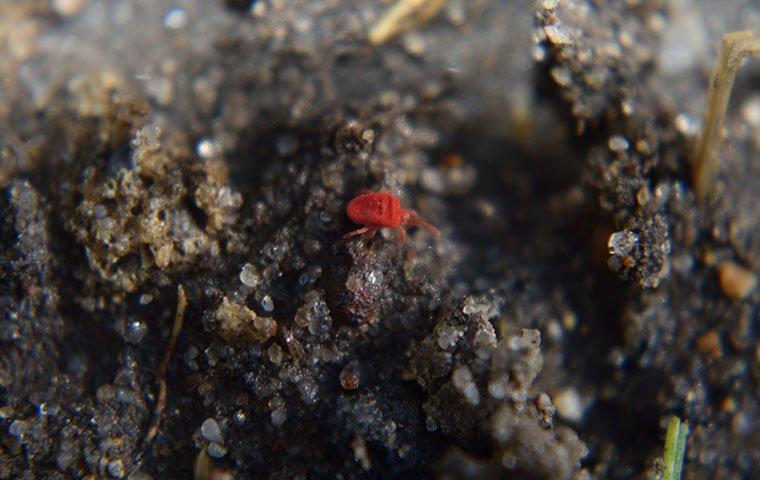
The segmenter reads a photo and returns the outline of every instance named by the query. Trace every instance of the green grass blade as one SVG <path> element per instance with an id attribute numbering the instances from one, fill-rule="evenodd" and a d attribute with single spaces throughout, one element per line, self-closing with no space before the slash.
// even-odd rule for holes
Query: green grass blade
<path id="1" fill-rule="evenodd" d="M 669 421 L 666 436 L 664 455 L 665 469 L 663 473 L 663 480 L 680 480 L 682 472 L 683 462 L 686 444 L 686 438 L 688 434 L 688 425 L 677 417 L 673 416 Z"/>

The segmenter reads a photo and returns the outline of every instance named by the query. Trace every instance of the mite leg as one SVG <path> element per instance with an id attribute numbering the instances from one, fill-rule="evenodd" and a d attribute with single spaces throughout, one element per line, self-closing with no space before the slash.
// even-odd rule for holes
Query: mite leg
<path id="1" fill-rule="evenodd" d="M 435 237 L 440 237 L 441 233 L 438 229 L 429 223 L 424 220 L 420 218 L 416 211 L 412 210 L 408 210 L 406 213 L 406 219 L 404 223 L 412 225 L 416 225 L 421 226 L 425 228 L 431 232 Z"/>
<path id="2" fill-rule="evenodd" d="M 362 235 L 374 229 L 376 227 L 366 226 L 364 227 L 363 227 L 343 235 L 343 239 L 345 240 L 359 235 Z"/>
<path id="3" fill-rule="evenodd" d="M 362 234 L 362 239 L 366 241 L 372 239 L 375 235 L 379 229 L 379 227 L 369 227 L 369 228 L 366 233 Z"/>
<path id="4" fill-rule="evenodd" d="M 348 233 L 343 236 L 343 239 L 346 240 L 356 236 L 362 236 L 362 240 L 368 240 L 374 237 L 379 227 L 371 226 L 366 226 L 361 228 L 354 231 Z"/>
<path id="5" fill-rule="evenodd" d="M 395 229 L 394 244 L 395 242 L 398 246 L 406 242 L 407 236 L 406 232 L 403 226 L 400 226 Z"/>
<path id="6" fill-rule="evenodd" d="M 708 91 L 708 107 L 704 122 L 703 128 L 695 148 L 692 159 L 694 171 L 693 176 L 694 187 L 698 198 L 703 200 L 714 191 L 718 167 L 717 148 L 720 142 L 725 117 L 729 99 L 737 71 L 745 54 L 760 55 L 760 30 L 749 30 L 730 33 L 724 36 L 716 67 Z"/>

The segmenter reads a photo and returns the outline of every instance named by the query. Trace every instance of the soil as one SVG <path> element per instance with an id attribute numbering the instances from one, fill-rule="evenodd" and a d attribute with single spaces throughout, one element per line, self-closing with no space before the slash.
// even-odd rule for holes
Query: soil
<path id="1" fill-rule="evenodd" d="M 27 0 L 0 0 L 0 310 L 0 478 L 258 479 L 487 478 L 658 479 L 667 421 L 674 414 L 689 424 L 684 470 L 686 479 L 750 479 L 760 470 L 760 287 L 760 61 L 749 58 L 739 70 L 727 116 L 716 191 L 702 203 L 693 191 L 691 157 L 705 111 L 707 86 L 721 36 L 731 31 L 760 28 L 760 7 L 755 0 L 517 0 L 446 0 L 433 18 L 415 22 L 386 42 L 368 42 L 368 32 L 392 6 L 390 1 Z M 403 243 L 392 230 L 344 242 L 341 236 L 357 228 L 345 215 L 346 203 L 365 190 L 390 192 L 443 233 L 410 226 Z"/>

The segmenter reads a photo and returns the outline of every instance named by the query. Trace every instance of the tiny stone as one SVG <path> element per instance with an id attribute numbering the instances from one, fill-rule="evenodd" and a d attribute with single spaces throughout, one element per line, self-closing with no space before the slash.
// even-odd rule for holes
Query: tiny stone
<path id="1" fill-rule="evenodd" d="M 466 400 L 472 405 L 478 405 L 480 400 L 480 394 L 478 390 L 477 386 L 474 382 L 470 382 L 464 390 L 464 395 Z"/>
<path id="2" fill-rule="evenodd" d="M 316 400 L 318 391 L 318 387 L 316 383 L 308 379 L 300 382 L 298 387 L 301 394 L 302 400 L 307 404 L 312 405 Z"/>
<path id="3" fill-rule="evenodd" d="M 426 428 L 429 432 L 433 432 L 437 430 L 437 425 L 435 421 L 432 417 L 428 416 L 426 418 L 425 425 L 426 423 Z"/>
<path id="4" fill-rule="evenodd" d="M 305 307 L 300 307 L 296 312 L 295 316 L 294 321 L 298 327 L 303 328 L 307 327 L 311 318 L 311 313 L 309 309 Z"/>
<path id="5" fill-rule="evenodd" d="M 147 326 L 145 322 L 135 320 L 128 322 L 126 327 L 124 335 L 125 340 L 129 343 L 136 344 L 140 343 L 145 336 L 147 332 Z"/>
<path id="6" fill-rule="evenodd" d="M 372 286 L 378 286 L 383 282 L 384 276 L 382 272 L 378 271 L 371 271 L 367 276 L 367 282 Z"/>
<path id="7" fill-rule="evenodd" d="M 682 113 L 675 118 L 674 124 L 677 131 L 683 135 L 688 136 L 692 136 L 697 134 L 699 130 L 699 126 L 693 121 L 689 115 Z"/>
<path id="8" fill-rule="evenodd" d="M 751 434 L 756 431 L 756 423 L 747 412 L 740 411 L 733 416 L 731 424 L 732 425 L 732 429 L 735 433 L 743 436 Z"/>
<path id="9" fill-rule="evenodd" d="M 464 390 L 472 381 L 472 374 L 467 366 L 463 365 L 456 367 L 452 375 L 452 382 L 455 387 L 460 390 Z"/>
<path id="10" fill-rule="evenodd" d="M 621 256 L 628 254 L 638 243 L 639 239 L 637 235 L 631 231 L 623 230 L 612 234 L 609 238 L 608 243 L 608 249 L 610 254 Z"/>
<path id="11" fill-rule="evenodd" d="M 306 306 L 310 308 L 320 300 L 320 296 L 318 292 L 314 290 L 310 290 L 310 291 L 306 293 L 304 298 Z"/>
<path id="12" fill-rule="evenodd" d="M 438 338 L 438 345 L 441 349 L 446 350 L 450 348 L 455 345 L 464 332 L 451 327 L 443 327 L 439 333 Z"/>
<path id="13" fill-rule="evenodd" d="M 651 197 L 650 193 L 647 187 L 641 187 L 637 193 L 636 197 L 637 199 L 637 203 L 641 206 L 645 206 L 649 201 Z"/>
<path id="14" fill-rule="evenodd" d="M 332 324 L 332 318 L 328 315 L 313 315 L 310 319 L 308 324 L 308 328 L 309 332 L 313 335 L 321 336 L 329 332 L 331 328 Z"/>
<path id="15" fill-rule="evenodd" d="M 619 135 L 614 135 L 609 139 L 608 144 L 609 149 L 614 152 L 622 152 L 628 149 L 629 143 L 623 136 Z"/>
<path id="16" fill-rule="evenodd" d="M 101 219 L 105 218 L 108 214 L 108 211 L 104 206 L 100 204 L 96 204 L 94 207 L 93 212 L 96 218 Z"/>
<path id="17" fill-rule="evenodd" d="M 313 305 L 313 312 L 318 315 L 327 315 L 331 312 L 324 301 L 320 301 Z"/>
<path id="18" fill-rule="evenodd" d="M 283 358 L 283 351 L 281 347 L 277 344 L 273 343 L 269 348 L 267 352 L 270 361 L 275 364 L 280 364 Z"/>
<path id="19" fill-rule="evenodd" d="M 546 10 L 552 10 L 556 8 L 559 0 L 543 0 L 542 3 L 542 8 Z"/>
<path id="20" fill-rule="evenodd" d="M 487 388 L 490 396 L 498 400 L 505 398 L 506 394 L 506 390 L 504 382 L 496 380 L 497 381 L 492 381 L 488 383 Z"/>
<path id="21" fill-rule="evenodd" d="M 554 399 L 554 404 L 559 415 L 564 419 L 571 422 L 577 422 L 581 421 L 585 413 L 579 393 L 574 388 L 566 388 L 557 394 Z"/>
<path id="22" fill-rule="evenodd" d="M 239 275 L 240 282 L 245 285 L 252 288 L 258 285 L 260 281 L 260 277 L 254 268 L 250 263 L 246 263 L 243 267 Z"/>
<path id="23" fill-rule="evenodd" d="M 26 428 L 26 422 L 22 420 L 14 420 L 8 428 L 8 431 L 12 436 L 19 437 L 23 436 L 24 431 Z"/>
<path id="24" fill-rule="evenodd" d="M 359 288 L 361 285 L 360 281 L 358 277 L 354 275 L 349 275 L 345 283 L 346 289 L 351 292 L 356 292 Z"/>
<path id="25" fill-rule="evenodd" d="M 285 411 L 280 409 L 276 409 L 271 412 L 270 417 L 273 426 L 278 427 L 282 426 L 287 419 L 287 415 Z"/>
<path id="26" fill-rule="evenodd" d="M 272 312 L 274 309 L 274 304 L 271 296 L 269 295 L 265 295 L 261 301 L 261 305 L 265 312 Z"/>
<path id="27" fill-rule="evenodd" d="M 107 468 L 109 474 L 115 478 L 123 478 L 126 472 L 123 460 L 118 459 L 109 462 Z"/>
<path id="28" fill-rule="evenodd" d="M 548 324 L 546 328 L 547 336 L 550 340 L 557 341 L 561 340 L 563 331 L 561 326 L 559 322 L 555 320 L 551 320 Z"/>
<path id="29" fill-rule="evenodd" d="M 44 402 L 38 405 L 38 413 L 43 416 L 55 416 L 59 410 L 55 404 L 51 404 Z"/>
<path id="30" fill-rule="evenodd" d="M 543 28 L 547 38 L 548 38 L 551 43 L 558 45 L 569 44 L 571 40 L 566 30 L 560 28 L 554 25 L 550 25 Z"/>
<path id="31" fill-rule="evenodd" d="M 673 257 L 672 263 L 674 270 L 680 274 L 685 275 L 691 271 L 693 267 L 694 261 L 693 257 L 686 253 Z"/>
<path id="32" fill-rule="evenodd" d="M 720 338 L 715 330 L 711 330 L 701 336 L 696 341 L 696 347 L 704 356 L 710 359 L 715 359 L 719 358 L 723 355 Z"/>
<path id="33" fill-rule="evenodd" d="M 207 452 L 210 457 L 215 458 L 221 458 L 225 456 L 228 450 L 226 447 L 215 442 L 211 442 L 207 448 Z"/>
<path id="34" fill-rule="evenodd" d="M 359 387 L 360 379 L 360 374 L 359 365 L 357 361 L 351 361 L 344 367 L 340 374 L 339 380 L 342 387 L 346 390 L 354 390 Z"/>
<path id="35" fill-rule="evenodd" d="M 421 184 L 427 191 L 439 194 L 445 192 L 445 181 L 444 176 L 438 168 L 428 167 L 422 171 L 421 178 Z"/>
<path id="36" fill-rule="evenodd" d="M 204 159 L 208 159 L 213 158 L 217 154 L 220 149 L 220 145 L 216 142 L 212 140 L 208 139 L 201 139 L 196 146 L 196 152 L 198 156 Z"/>
<path id="37" fill-rule="evenodd" d="M 733 262 L 726 261 L 717 266 L 720 286 L 724 293 L 731 299 L 738 300 L 745 298 L 754 290 L 758 282 L 757 275 L 753 272 Z"/>
<path id="38" fill-rule="evenodd" d="M 183 28 L 187 25 L 188 16 L 186 11 L 180 8 L 172 8 L 165 13 L 164 20 L 164 26 L 170 29 L 174 30 L 178 30 Z"/>
<path id="39" fill-rule="evenodd" d="M 71 16 L 79 13 L 86 4 L 86 0 L 52 0 L 52 6 L 55 11 L 60 15 L 65 16 Z"/>
<path id="40" fill-rule="evenodd" d="M 221 444 L 223 441 L 222 433 L 217 422 L 214 418 L 207 418 L 203 423 L 201 427 L 201 434 L 204 438 L 210 442 L 213 442 Z"/>
<path id="41" fill-rule="evenodd" d="M 760 127 L 760 94 L 752 97 L 743 104 L 741 108 L 742 115 L 747 123 L 754 127 Z"/>

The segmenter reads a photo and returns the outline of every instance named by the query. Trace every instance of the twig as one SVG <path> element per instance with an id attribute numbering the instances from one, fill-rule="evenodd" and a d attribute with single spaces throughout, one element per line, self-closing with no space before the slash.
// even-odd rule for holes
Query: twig
<path id="1" fill-rule="evenodd" d="M 164 356 L 156 371 L 156 381 L 159 387 L 158 396 L 157 400 L 155 404 L 153 418 L 142 443 L 142 447 L 134 464 L 133 471 L 140 467 L 149 447 L 159 430 L 161 421 L 166 404 L 167 396 L 167 386 L 165 374 L 180 332 L 183 326 L 185 312 L 187 304 L 186 295 L 183 286 L 180 284 L 177 289 L 177 305 L 175 317 L 172 330 Z"/>
<path id="2" fill-rule="evenodd" d="M 745 54 L 760 55 L 760 30 L 747 30 L 729 33 L 723 37 L 721 49 L 708 91 L 708 107 L 703 128 L 693 154 L 694 173 L 693 178 L 696 193 L 699 200 L 705 200 L 714 190 L 718 170 L 717 149 L 720 143 L 725 118 L 729 100 L 736 74 Z"/>
<path id="3" fill-rule="evenodd" d="M 371 27 L 368 37 L 371 44 L 378 46 L 384 44 L 403 32 L 417 27 L 424 24 L 438 14 L 446 3 L 446 0 L 399 0 Z"/>

